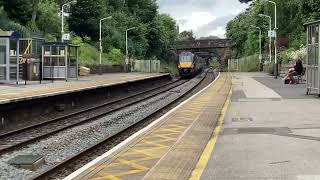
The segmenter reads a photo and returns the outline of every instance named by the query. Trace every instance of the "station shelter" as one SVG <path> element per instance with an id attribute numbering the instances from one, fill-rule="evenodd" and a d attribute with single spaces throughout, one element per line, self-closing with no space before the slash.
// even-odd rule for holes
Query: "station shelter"
<path id="1" fill-rule="evenodd" d="M 42 49 L 42 79 L 47 79 L 51 80 L 58 79 L 63 79 L 67 81 L 67 80 L 71 78 L 78 79 L 79 53 L 79 46 L 75 45 L 73 45 L 63 42 L 48 42 L 43 44 Z"/>
<path id="2" fill-rule="evenodd" d="M 0 82 L 5 83 L 11 82 L 15 82 L 18 83 L 19 79 L 19 43 L 20 33 L 19 33 L 15 31 L 1 31 L 0 29 Z"/>
<path id="3" fill-rule="evenodd" d="M 29 37 L 27 38 L 21 38 L 19 41 L 19 49 L 20 61 L 19 59 L 20 67 L 19 65 L 20 73 L 20 79 L 27 80 L 41 80 L 41 76 L 42 50 L 42 45 L 47 41 L 43 38 L 35 37 Z"/>
<path id="4" fill-rule="evenodd" d="M 320 33 L 319 28 L 320 30 L 320 19 L 319 21 L 309 22 L 311 23 L 306 23 L 305 26 L 307 26 L 307 61 L 306 72 L 307 90 L 307 94 L 310 94 L 311 91 L 316 92 L 320 97 L 320 71 L 319 66 L 320 62 L 319 61 L 320 59 L 319 54 L 320 56 L 319 50 L 320 38 L 319 40 Z"/>

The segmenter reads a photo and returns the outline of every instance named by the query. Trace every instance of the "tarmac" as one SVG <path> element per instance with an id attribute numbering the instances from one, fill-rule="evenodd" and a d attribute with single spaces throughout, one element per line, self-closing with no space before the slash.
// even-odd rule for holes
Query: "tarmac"
<path id="1" fill-rule="evenodd" d="M 222 131 L 219 137 L 202 175 L 200 179 L 207 180 L 259 180 L 263 179 L 278 180 L 320 180 L 320 114 L 319 108 L 320 106 L 320 99 L 315 95 L 306 96 L 306 91 L 305 84 L 293 85 L 285 85 L 281 79 L 276 79 L 264 73 L 235 73 L 233 76 L 233 92 L 232 99 L 224 120 Z"/>

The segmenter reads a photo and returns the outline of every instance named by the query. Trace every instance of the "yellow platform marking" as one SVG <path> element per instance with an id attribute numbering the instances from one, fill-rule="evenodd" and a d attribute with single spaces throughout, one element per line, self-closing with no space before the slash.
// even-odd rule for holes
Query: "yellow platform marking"
<path id="1" fill-rule="evenodd" d="M 186 126 L 176 125 L 172 124 L 167 128 L 161 128 L 153 132 L 146 138 L 140 142 L 135 145 L 135 148 L 133 148 L 121 155 L 122 159 L 116 159 L 116 162 L 110 163 L 112 164 L 102 165 L 97 168 L 99 170 L 98 175 L 102 177 L 92 178 L 94 180 L 110 179 L 111 180 L 121 180 L 121 177 L 142 172 L 149 170 L 150 169 L 138 163 L 142 162 L 161 158 L 161 156 L 151 152 L 158 150 L 168 148 L 168 146 L 159 143 L 161 143 L 170 141 L 175 142 L 182 131 L 188 127 Z M 115 168 L 120 168 L 124 165 L 128 165 L 134 169 L 120 173 L 116 173 L 106 172 L 109 168 L 110 171 Z M 144 157 L 132 160 L 126 160 L 122 158 L 129 158 L 134 155 L 143 155 Z M 147 148 L 142 150 L 136 149 L 137 148 L 146 145 L 151 145 L 154 147 Z M 159 139 L 155 141 L 149 141 L 145 139 L 151 139 L 155 137 Z M 170 137 L 174 135 L 177 137 Z M 166 133 L 160 133 L 162 132 L 168 132 Z"/>
<path id="2" fill-rule="evenodd" d="M 208 143 L 204 151 L 201 156 L 199 161 L 194 171 L 193 171 L 189 180 L 200 180 L 201 177 L 204 171 L 213 152 L 220 133 L 222 128 L 226 113 L 228 108 L 231 101 L 232 92 L 232 88 L 231 87 L 229 94 L 221 112 L 221 115 L 219 119 L 216 127 L 214 130 L 213 134 Z"/>
<path id="3" fill-rule="evenodd" d="M 100 180 L 107 179 L 114 180 L 118 180 L 122 179 L 120 177 L 132 174 L 134 174 L 148 170 L 149 168 L 142 166 L 138 164 L 133 161 L 129 161 L 124 159 L 119 159 L 120 164 L 127 165 L 136 169 L 132 170 L 116 174 L 102 173 L 101 172 L 102 177 L 94 178 L 91 179 L 94 180 Z"/>
<path id="4" fill-rule="evenodd" d="M 211 96 L 208 97 L 208 93 L 198 95 L 197 98 L 192 100 L 182 108 L 178 109 L 175 113 L 168 117 L 164 123 L 146 135 L 134 145 L 128 149 L 128 150 L 117 155 L 111 162 L 103 164 L 93 170 L 93 175 L 90 177 L 95 180 L 110 179 L 110 180 L 133 179 L 131 175 L 136 174 L 137 178 L 143 175 L 138 173 L 144 173 L 150 170 L 146 165 L 151 163 L 156 162 L 171 148 L 181 136 L 199 116 L 208 105 L 214 97 L 219 96 L 215 91 L 216 87 L 218 88 L 224 84 L 217 82 L 214 87 L 210 92 Z"/>

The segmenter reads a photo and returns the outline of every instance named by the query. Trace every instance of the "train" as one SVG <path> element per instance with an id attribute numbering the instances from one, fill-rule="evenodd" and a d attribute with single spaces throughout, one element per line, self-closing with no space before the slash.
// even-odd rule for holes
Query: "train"
<path id="1" fill-rule="evenodd" d="M 181 52 L 178 57 L 178 68 L 179 74 L 181 78 L 192 78 L 194 77 L 202 71 L 205 65 L 206 64 L 204 59 L 197 55 L 191 52 L 185 51 L 186 52 Z"/>

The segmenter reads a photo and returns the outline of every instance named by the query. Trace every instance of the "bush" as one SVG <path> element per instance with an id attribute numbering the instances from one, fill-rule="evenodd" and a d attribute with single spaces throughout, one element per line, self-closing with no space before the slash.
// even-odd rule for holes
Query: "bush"
<path id="1" fill-rule="evenodd" d="M 53 1 L 49 0 L 50 1 L 42 1 L 39 3 L 38 10 L 39 14 L 36 21 L 38 28 L 45 32 L 45 33 L 49 33 L 57 36 L 60 35 L 60 25 L 61 21 L 59 15 L 58 17 L 59 12 L 59 8 L 57 4 Z"/>
<path id="2" fill-rule="evenodd" d="M 256 72 L 260 70 L 260 63 L 259 56 L 257 55 L 254 55 L 250 56 L 239 59 L 239 68 L 241 72 Z"/>
<path id="3" fill-rule="evenodd" d="M 305 61 L 307 56 L 307 48 L 303 46 L 299 46 L 301 47 L 297 50 L 296 50 L 292 48 L 287 50 L 280 53 L 280 55 L 283 61 L 282 63 L 284 64 L 288 64 L 291 61 L 295 61 L 300 60 Z"/>
<path id="4" fill-rule="evenodd" d="M 165 63 L 167 62 L 162 61 L 161 64 L 161 72 L 164 73 L 169 73 L 174 76 L 178 76 L 179 74 L 177 67 L 177 65 L 173 62 Z"/>
<path id="5" fill-rule="evenodd" d="M 267 62 L 269 63 L 266 64 L 267 70 L 267 72 L 271 75 L 275 74 L 274 73 L 274 63 Z"/>
<path id="6" fill-rule="evenodd" d="M 120 65 L 124 65 L 125 63 L 124 58 L 123 60 L 123 55 L 120 49 L 112 48 L 110 52 L 109 52 L 107 56 L 108 58 L 108 62 L 113 64 Z"/>

